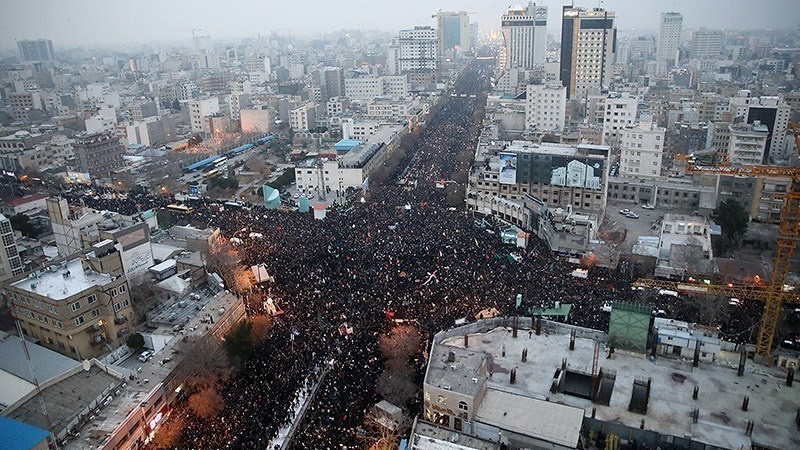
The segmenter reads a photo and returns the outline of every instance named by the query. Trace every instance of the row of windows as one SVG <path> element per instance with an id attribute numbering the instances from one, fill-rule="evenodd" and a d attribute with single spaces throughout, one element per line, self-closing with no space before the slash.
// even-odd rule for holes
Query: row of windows
<path id="1" fill-rule="evenodd" d="M 122 301 L 124 302 L 119 303 L 119 302 L 114 304 L 114 311 L 117 312 L 118 312 L 125 307 L 128 307 L 130 304 L 128 299 L 126 299 Z"/>
<path id="2" fill-rule="evenodd" d="M 127 285 L 123 284 L 115 288 L 112 288 L 110 292 L 111 297 L 113 298 L 122 293 L 126 292 L 126 286 Z"/>
<path id="3" fill-rule="evenodd" d="M 26 317 L 37 320 L 40 322 L 47 324 L 51 324 L 59 328 L 63 328 L 63 323 L 60 321 L 24 308 L 16 306 L 14 308 L 16 313 L 18 317 Z"/>

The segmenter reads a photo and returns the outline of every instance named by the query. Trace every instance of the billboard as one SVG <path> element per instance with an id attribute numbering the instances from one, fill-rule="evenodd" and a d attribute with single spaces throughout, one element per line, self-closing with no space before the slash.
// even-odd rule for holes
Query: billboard
<path id="1" fill-rule="evenodd" d="M 539 155 L 530 156 L 530 164 L 526 159 L 521 167 L 523 180 L 542 185 L 596 189 L 603 190 L 604 161 L 603 157 L 583 157 L 552 155 Z"/>
<path id="2" fill-rule="evenodd" d="M 513 153 L 499 153 L 500 165 L 498 180 L 499 183 L 504 184 L 517 184 L 517 155 Z"/>

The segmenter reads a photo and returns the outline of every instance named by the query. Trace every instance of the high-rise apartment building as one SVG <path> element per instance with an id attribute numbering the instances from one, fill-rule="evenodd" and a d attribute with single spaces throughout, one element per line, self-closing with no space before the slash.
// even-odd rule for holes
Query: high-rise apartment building
<path id="1" fill-rule="evenodd" d="M 439 11 L 437 14 L 438 52 L 440 56 L 446 52 L 457 48 L 463 51 L 470 48 L 470 26 L 468 13 L 464 11 L 454 12 L 449 12 Z"/>
<path id="2" fill-rule="evenodd" d="M 657 45 L 656 58 L 659 61 L 666 61 L 668 67 L 675 66 L 679 59 L 679 50 L 681 42 L 682 28 L 682 15 L 677 12 L 666 12 L 661 13 L 659 33 Z"/>
<path id="3" fill-rule="evenodd" d="M 290 118 L 290 127 L 296 131 L 307 131 L 315 127 L 316 117 L 316 111 L 314 103 L 308 102 L 297 107 L 291 110 L 289 114 Z"/>
<path id="4" fill-rule="evenodd" d="M 399 73 L 415 71 L 420 72 L 434 72 L 437 67 L 437 52 L 438 42 L 436 30 L 430 27 L 422 26 L 418 26 L 412 29 L 401 30 L 399 34 L 398 45 L 399 43 Z"/>
<path id="5" fill-rule="evenodd" d="M 93 177 L 103 178 L 111 176 L 113 171 L 124 166 L 123 156 L 125 153 L 125 149 L 117 136 L 111 133 L 97 133 L 95 134 L 84 134 L 76 136 L 73 146 L 73 151 L 78 162 L 81 172 L 88 173 Z"/>
<path id="6" fill-rule="evenodd" d="M 752 96 L 751 90 L 740 90 L 737 95 L 729 99 L 729 110 L 730 118 L 735 121 L 739 119 L 751 125 L 757 121 L 768 128 L 769 134 L 762 164 L 772 164 L 779 161 L 786 161 L 789 157 L 786 147 L 786 131 L 789 125 L 791 109 L 779 96 L 764 96 L 758 97 Z"/>
<path id="7" fill-rule="evenodd" d="M 19 255 L 13 230 L 9 219 L 0 213 L 0 237 L 2 240 L 2 248 L 0 251 L 0 282 L 7 280 L 23 272 L 23 266 Z"/>
<path id="8" fill-rule="evenodd" d="M 547 6 L 538 6 L 530 1 L 526 7 L 511 7 L 502 17 L 502 32 L 506 51 L 505 68 L 516 67 L 526 69 L 532 69 L 538 65 L 543 65 L 545 61 L 546 43 Z"/>
<path id="9" fill-rule="evenodd" d="M 210 98 L 198 99 L 189 101 L 188 106 L 189 110 L 190 124 L 192 133 L 202 133 L 206 136 L 210 134 L 210 130 L 209 121 L 205 118 L 220 113 L 220 107 L 218 97 L 208 97 Z"/>
<path id="10" fill-rule="evenodd" d="M 616 147 L 622 129 L 633 125 L 636 121 L 638 109 L 638 99 L 626 92 L 621 93 L 610 93 L 604 100 L 605 111 L 603 121 L 603 129 L 602 144 Z"/>
<path id="11" fill-rule="evenodd" d="M 612 65 L 615 61 L 615 57 L 617 41 L 617 30 L 615 24 L 615 12 L 598 8 L 587 10 L 570 6 L 564 6 L 562 20 L 561 58 L 560 67 L 560 79 L 567 88 L 567 98 L 584 98 L 591 87 L 600 89 L 610 83 L 612 74 Z"/>
<path id="12" fill-rule="evenodd" d="M 320 97 L 319 102 L 326 102 L 331 98 L 343 96 L 345 91 L 345 85 L 344 72 L 341 67 L 332 67 L 326 66 L 314 72 L 313 77 L 314 82 L 320 89 Z"/>
<path id="13" fill-rule="evenodd" d="M 662 161 L 665 139 L 665 128 L 654 126 L 651 115 L 643 114 L 638 125 L 625 127 L 620 132 L 620 145 L 621 149 L 619 170 L 622 175 L 655 177 L 661 174 Z"/>
<path id="14" fill-rule="evenodd" d="M 52 41 L 47 39 L 39 39 L 35 40 L 23 40 L 17 41 L 17 45 L 21 60 L 24 62 L 51 61 L 55 59 Z"/>
<path id="15" fill-rule="evenodd" d="M 565 123 L 566 101 L 566 88 L 557 82 L 553 83 L 541 85 L 528 84 L 526 94 L 526 107 L 525 111 L 526 129 L 533 131 L 559 133 L 564 127 Z"/>
<path id="16" fill-rule="evenodd" d="M 387 47 L 387 56 L 385 70 L 386 74 L 392 75 L 396 75 L 400 73 L 400 48 L 399 44 L 392 44 Z"/>
<path id="17" fill-rule="evenodd" d="M 718 58 L 721 53 L 724 36 L 724 32 L 720 30 L 710 30 L 703 28 L 694 32 L 692 39 L 692 57 L 699 59 L 711 59 Z"/>
<path id="18" fill-rule="evenodd" d="M 752 124 L 742 123 L 733 124 L 729 126 L 730 134 L 729 146 L 727 151 L 729 160 L 731 164 L 742 165 L 761 165 L 765 159 L 765 151 L 767 147 L 767 141 L 769 134 L 769 128 L 757 121 Z"/>

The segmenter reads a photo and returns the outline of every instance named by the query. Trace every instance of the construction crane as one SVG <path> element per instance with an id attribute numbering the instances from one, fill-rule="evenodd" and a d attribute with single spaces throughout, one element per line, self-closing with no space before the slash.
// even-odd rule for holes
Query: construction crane
<path id="1" fill-rule="evenodd" d="M 686 173 L 714 174 L 753 177 L 774 177 L 791 178 L 791 183 L 785 195 L 781 212 L 777 245 L 772 272 L 768 283 L 748 285 L 716 285 L 707 283 L 677 282 L 656 280 L 640 279 L 633 283 L 636 287 L 667 289 L 690 294 L 727 296 L 742 299 L 764 301 L 764 308 L 760 329 L 756 344 L 756 354 L 762 357 L 768 364 L 782 303 L 800 303 L 800 296 L 794 294 L 786 288 L 786 281 L 790 268 L 791 260 L 800 236 L 800 167 L 790 167 L 758 165 L 737 166 L 733 165 L 701 166 L 695 164 L 690 156 L 676 155 L 675 159 L 686 163 Z M 784 133 L 791 131 L 800 152 L 800 125 L 791 122 Z"/>

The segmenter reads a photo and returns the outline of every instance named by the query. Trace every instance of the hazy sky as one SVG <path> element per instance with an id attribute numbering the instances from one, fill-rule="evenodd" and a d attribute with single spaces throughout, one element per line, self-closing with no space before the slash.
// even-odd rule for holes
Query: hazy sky
<path id="1" fill-rule="evenodd" d="M 527 2 L 504 0 L 451 0 L 437 1 L 413 0 L 143 0 L 0 0 L 0 47 L 15 47 L 14 40 L 40 37 L 52 39 L 55 47 L 81 44 L 128 43 L 167 40 L 183 40 L 189 45 L 192 27 L 217 39 L 277 32 L 282 34 L 311 35 L 346 28 L 380 29 L 392 31 L 416 25 L 436 25 L 430 16 L 439 10 L 465 10 L 472 13 L 472 21 L 477 21 L 483 31 L 499 28 L 500 15 L 512 4 L 522 4 Z M 683 14 L 685 28 L 699 27 L 748 29 L 761 28 L 798 28 L 797 0 L 604 0 L 602 6 L 617 13 L 619 29 L 656 30 L 660 11 L 675 10 Z M 560 33 L 560 10 L 565 1 L 546 0 L 537 2 L 549 7 L 548 32 Z M 597 1 L 588 2 L 576 1 L 575 5 L 590 8 L 598 5 Z"/>

